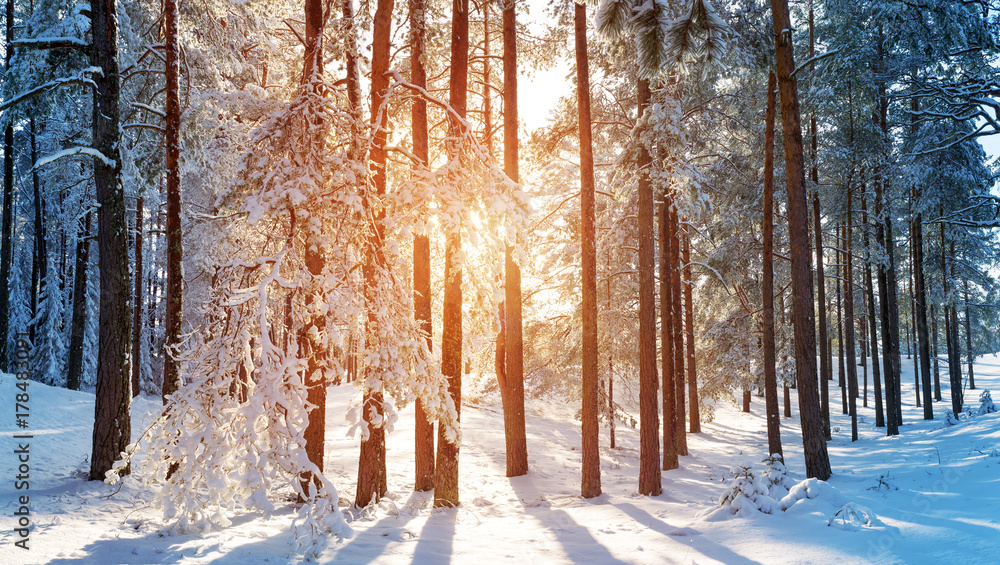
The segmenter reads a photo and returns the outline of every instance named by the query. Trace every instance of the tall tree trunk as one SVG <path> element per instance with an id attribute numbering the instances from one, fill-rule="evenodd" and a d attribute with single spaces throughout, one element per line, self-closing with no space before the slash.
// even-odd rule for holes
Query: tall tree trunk
<path id="1" fill-rule="evenodd" d="M 882 310 L 883 349 L 887 412 L 887 435 L 899 435 L 898 426 L 902 424 L 901 401 L 901 383 L 898 303 L 897 298 L 898 288 L 895 264 L 895 245 L 892 224 L 892 212 L 890 203 L 883 193 L 884 180 L 880 170 L 876 177 L 876 202 L 874 211 L 879 228 L 877 234 L 878 244 L 883 249 L 888 260 L 886 264 L 880 266 L 879 283 L 880 306 Z M 888 139 L 888 98 L 885 81 L 880 75 L 884 70 L 884 37 L 883 26 L 879 24 L 877 32 L 876 58 L 873 64 L 873 73 L 876 77 L 876 110 L 873 116 L 874 124 L 879 128 L 884 139 Z"/>
<path id="2" fill-rule="evenodd" d="M 861 319 L 858 324 L 861 334 L 859 339 L 861 348 L 861 358 L 858 365 L 862 367 L 863 377 L 863 386 L 862 395 L 863 407 L 868 407 L 868 388 L 869 384 L 868 359 L 868 345 L 869 341 L 866 321 L 867 319 L 867 307 L 864 312 L 860 314 Z M 863 303 L 866 297 L 865 290 L 862 288 L 862 295 L 861 300 Z"/>
<path id="3" fill-rule="evenodd" d="M 591 108 L 589 74 L 589 62 L 586 33 L 587 29 L 586 9 L 584 5 L 574 3 L 574 32 L 577 79 L 581 173 L 582 291 L 583 313 L 582 418 L 582 497 L 589 498 L 601 495 L 598 415 L 599 411 L 599 378 L 597 368 L 597 344 L 596 269 L 594 222 L 595 185 L 592 147 Z"/>
<path id="4" fill-rule="evenodd" d="M 670 198 L 669 191 L 665 191 L 659 212 L 660 268 L 659 272 L 660 286 L 660 318 L 662 381 L 663 441 L 662 470 L 676 469 L 679 465 L 676 435 L 676 404 L 674 400 L 675 382 L 674 328 L 673 319 L 673 287 L 670 273 L 671 241 L 669 223 L 669 214 Z"/>
<path id="5" fill-rule="evenodd" d="M 960 414 L 962 405 L 961 392 L 961 376 L 957 375 L 954 350 L 956 345 L 952 337 L 952 326 L 957 322 L 953 319 L 949 305 L 951 288 L 950 290 L 948 264 L 946 255 L 947 251 L 945 224 L 942 223 L 940 233 L 940 260 L 942 276 L 942 291 L 944 299 L 942 307 L 944 312 L 945 332 L 949 378 L 949 382 L 951 390 L 952 412 L 957 418 Z"/>
<path id="6" fill-rule="evenodd" d="M 387 139 L 387 113 L 380 113 L 387 93 L 389 80 L 386 74 L 389 70 L 392 15 L 394 0 L 378 0 L 373 25 L 371 80 L 371 122 L 373 126 L 373 138 L 370 154 L 371 177 L 376 198 L 383 198 L 387 189 L 387 156 L 385 147 Z M 386 448 L 383 409 L 384 398 L 380 389 L 370 389 L 364 386 L 362 415 L 369 431 L 367 438 L 362 437 L 359 459 L 358 480 L 355 503 L 359 508 L 380 500 L 387 490 Z M 365 280 L 365 300 L 368 313 L 368 326 L 366 330 L 367 350 L 372 351 L 379 347 L 379 336 L 373 335 L 378 321 L 375 312 L 378 308 L 378 269 L 385 264 L 382 248 L 384 210 L 380 207 L 378 212 L 372 213 L 372 223 L 366 246 L 366 260 L 363 269 Z M 369 371 L 379 369 L 365 368 Z"/>
<path id="7" fill-rule="evenodd" d="M 614 374 L 613 353 L 609 347 L 608 358 L 608 377 L 607 390 L 609 429 L 609 447 L 614 450 L 616 446 L 615 432 L 616 424 L 616 414 L 614 400 Z M 606 307 L 609 312 L 611 308 L 611 276 L 606 277 Z M 610 251 L 606 263 L 606 268 L 610 268 Z"/>
<path id="8" fill-rule="evenodd" d="M 685 227 L 682 251 L 682 259 L 684 264 L 683 275 L 685 282 L 684 290 L 685 312 L 685 327 L 687 355 L 688 400 L 690 408 L 690 433 L 700 433 L 700 415 L 697 382 L 696 359 L 694 338 L 695 338 L 693 322 L 693 284 L 690 260 L 690 228 L 685 217 Z"/>
<path id="9" fill-rule="evenodd" d="M 787 0 L 771 0 L 773 25 L 775 31 L 776 64 L 781 104 L 787 190 L 787 207 L 791 260 L 791 284 L 793 296 L 796 369 L 798 378 L 799 405 L 807 476 L 825 480 L 832 474 L 823 431 L 823 423 L 817 388 L 816 359 L 816 344 L 813 295 L 809 254 L 809 240 L 801 126 L 796 82 L 793 74 L 795 67 L 789 14 Z"/>
<path id="10" fill-rule="evenodd" d="M 876 427 L 885 427 L 885 420 L 880 373 L 877 325 L 877 309 L 874 294 L 874 287 L 872 277 L 869 231 L 871 224 L 869 223 L 866 197 L 862 197 L 862 222 L 864 226 L 863 239 L 865 251 L 865 291 L 869 328 L 869 349 L 872 362 L 873 388 L 876 416 Z"/>
<path id="11" fill-rule="evenodd" d="M 40 178 L 37 168 L 32 167 L 32 181 L 34 204 L 34 246 L 31 291 L 31 316 L 33 320 L 37 314 L 37 301 L 42 292 L 40 285 L 44 285 L 45 278 L 47 274 L 47 263 L 46 232 L 44 222 L 44 203 L 41 195 Z M 30 140 L 31 162 L 35 164 L 38 160 L 35 118 L 31 117 L 29 122 L 30 126 Z M 35 325 L 31 324 L 29 330 L 30 341 L 35 344 Z"/>
<path id="12" fill-rule="evenodd" d="M 329 361 L 330 352 L 323 349 L 315 348 L 315 343 L 308 331 L 309 326 L 324 327 L 325 321 L 320 314 L 310 314 L 311 318 L 303 321 L 296 337 L 300 356 L 306 359 L 306 366 L 302 378 L 307 391 L 307 403 L 313 407 L 308 413 L 306 428 L 304 433 L 305 449 L 309 461 L 315 465 L 320 473 L 324 471 L 326 412 L 326 390 L 329 383 L 324 378 Z M 299 88 L 318 96 L 323 73 L 323 6 L 321 0 L 305 0 L 304 6 L 305 24 L 305 47 L 303 57 L 303 69 Z M 323 273 L 326 259 L 316 245 L 310 245 L 318 236 L 306 223 L 304 262 L 312 281 L 316 281 Z M 320 489 L 322 483 L 309 472 L 302 474 L 299 479 L 302 491 L 297 500 L 303 502 L 312 488 Z M 305 299 L 305 311 L 312 312 L 311 304 L 318 299 L 315 292 L 307 292 Z M 321 138 L 308 141 L 321 147 L 323 142 Z M 291 220 L 294 230 L 295 220 L 294 215 Z"/>
<path id="13" fill-rule="evenodd" d="M 179 132 L 180 128 L 178 34 L 178 11 L 177 0 L 164 0 L 166 75 L 166 243 L 166 306 L 164 326 L 165 332 L 165 352 L 162 397 L 165 405 L 169 395 L 176 391 L 180 384 L 179 363 L 174 357 L 181 342 L 183 299 L 183 256 L 181 214 L 182 201 L 179 172 Z"/>
<path id="14" fill-rule="evenodd" d="M 813 221 L 813 231 L 815 235 L 816 277 L 818 322 L 820 355 L 820 370 L 819 379 L 823 435 L 827 440 L 831 440 L 829 382 L 832 378 L 832 353 L 828 336 L 827 303 L 825 287 L 825 280 L 820 198 L 817 190 L 813 195 L 812 201 Z"/>
<path id="15" fill-rule="evenodd" d="M 898 426 L 902 424 L 901 375 L 900 320 L 898 310 L 898 294 L 897 271 L 895 265 L 895 246 L 891 220 L 890 216 L 891 212 L 886 208 L 884 219 L 886 227 L 886 250 L 889 260 L 886 274 L 888 293 L 886 297 L 889 308 L 889 327 L 890 343 L 889 356 L 891 361 L 893 390 L 894 411 L 898 434 Z"/>
<path id="16" fill-rule="evenodd" d="M 2 222 L 0 222 L 0 371 L 6 372 L 8 368 L 9 301 L 10 295 L 9 283 L 12 260 L 13 207 L 14 203 L 13 187 L 14 175 L 14 155 L 13 150 L 14 136 L 13 120 L 9 115 L 4 134 L 4 178 L 2 212 Z M 6 32 L 5 79 L 10 80 L 10 62 L 13 49 L 11 44 L 13 40 L 14 10 L 13 0 L 8 0 L 6 4 Z"/>
<path id="17" fill-rule="evenodd" d="M 102 480 L 131 440 L 130 399 L 130 372 L 131 304 L 127 298 L 131 285 L 128 256 L 127 226 L 124 190 L 120 182 L 121 162 L 119 151 L 119 83 L 117 15 L 115 1 L 91 0 L 92 37 L 91 66 L 101 69 L 91 77 L 95 84 L 93 106 L 93 146 L 102 156 L 94 158 L 94 177 L 98 210 L 98 229 L 100 285 L 100 308 L 94 427 L 90 474 L 90 480 Z M 127 466 L 122 472 L 129 473 Z"/>
<path id="18" fill-rule="evenodd" d="M 794 388 L 794 375 L 783 374 L 784 394 L 784 417 L 790 418 L 792 414 L 791 403 L 791 389 Z M 778 307 L 780 318 L 780 327 L 783 328 L 787 325 L 784 293 L 779 295 L 779 303 Z M 782 354 L 782 364 L 786 363 L 789 356 Z"/>
<path id="19" fill-rule="evenodd" d="M 463 339 L 462 326 L 462 267 L 456 264 L 456 256 L 461 250 L 462 244 L 459 226 L 454 226 L 445 239 L 445 281 L 443 302 L 442 373 L 448 380 L 448 389 L 460 418 L 461 400 Z M 453 0 L 451 38 L 451 65 L 449 87 L 450 104 L 461 119 L 465 119 L 467 106 L 469 31 L 468 18 L 469 0 Z M 435 472 L 435 507 L 447 506 L 452 507 L 459 505 L 458 472 L 459 444 L 449 441 L 443 429 L 439 425 L 438 438 L 437 465 Z M 449 123 L 449 133 L 455 140 L 461 136 L 462 124 L 453 118 Z M 462 148 L 453 146 L 451 156 L 455 157 Z"/>
<path id="20" fill-rule="evenodd" d="M 817 121 L 814 113 L 810 116 L 811 148 L 811 167 L 810 174 L 814 189 L 812 202 L 815 239 L 816 267 L 816 280 L 818 307 L 819 344 L 820 362 L 820 390 L 824 436 L 827 440 L 831 439 L 829 396 L 829 383 L 832 379 L 832 350 L 828 336 L 827 304 L 825 286 L 825 272 L 824 268 L 818 168 L 818 142 Z M 809 58 L 812 59 L 815 55 L 814 10 L 810 0 L 808 13 L 809 41 Z M 810 62 L 810 73 L 814 73 L 815 65 Z"/>
<path id="21" fill-rule="evenodd" d="M 911 343 L 915 343 L 915 332 L 911 332 L 911 324 L 905 324 L 906 334 L 905 340 L 907 349 L 906 354 L 907 359 L 911 359 Z M 913 313 L 915 309 L 914 303 L 915 289 L 912 276 L 913 274 L 911 269 L 909 276 L 910 315 L 911 313 L 910 321 L 913 322 Z M 914 362 L 915 376 L 918 395 L 917 402 L 919 407 L 919 375 L 917 372 L 919 365 Z M 912 251 L 910 258 L 912 262 Z"/>
<path id="22" fill-rule="evenodd" d="M 919 363 L 923 393 L 924 420 L 934 419 L 931 394 L 930 355 L 929 336 L 927 318 L 927 299 L 926 286 L 923 266 L 924 260 L 922 215 L 917 213 L 912 222 L 911 233 L 913 256 L 913 267 L 915 283 L 916 319 Z"/>
<path id="23" fill-rule="evenodd" d="M 916 342 L 917 336 L 916 327 L 916 288 L 914 270 L 912 266 L 914 261 L 912 240 L 910 248 L 910 261 L 911 267 L 909 275 L 910 307 L 910 320 L 911 324 L 907 324 L 907 334 L 908 352 L 907 359 L 910 359 L 909 350 L 909 343 L 913 341 L 914 359 L 913 367 L 914 373 L 914 382 L 915 404 L 918 408 L 922 406 L 919 367 L 919 360 L 917 356 L 918 347 Z M 911 325 L 913 330 L 911 335 Z"/>
<path id="24" fill-rule="evenodd" d="M 949 367 L 953 370 L 951 374 L 952 402 L 957 418 L 962 409 L 964 401 L 964 392 L 962 384 L 961 363 L 961 347 L 959 339 L 958 320 L 956 302 L 955 298 L 949 298 L 950 306 L 950 316 L 946 319 L 946 323 L 950 318 L 950 332 L 951 352 L 952 356 L 949 360 Z M 953 260 L 950 265 L 950 276 L 954 280 L 957 261 Z M 950 257 L 956 258 L 954 238 L 950 242 Z"/>
<path id="25" fill-rule="evenodd" d="M 942 397 L 940 383 L 940 371 L 938 339 L 938 328 L 935 305 L 931 304 L 930 308 L 931 330 L 931 346 L 933 365 L 934 397 L 935 401 L 941 401 Z"/>
<path id="26" fill-rule="evenodd" d="M 818 162 L 818 135 L 817 120 L 814 112 L 810 117 L 811 159 L 810 175 L 813 185 L 813 202 L 815 246 L 817 260 L 816 273 L 817 297 L 819 308 L 820 376 L 822 389 L 821 393 L 823 406 L 824 432 L 828 440 L 830 439 L 829 398 L 829 388 L 827 382 L 832 380 L 832 351 L 827 337 L 828 328 L 826 304 L 825 275 L 823 264 L 823 252 L 819 189 Z M 815 58 L 815 38 L 814 13 L 812 1 L 810 0 L 808 14 L 809 59 Z M 810 74 L 815 71 L 815 63 L 810 61 Z"/>
<path id="27" fill-rule="evenodd" d="M 91 225 L 91 213 L 88 209 L 84 220 L 79 227 L 78 232 L 74 281 L 73 305 L 70 344 L 67 372 L 67 388 L 71 390 L 80 390 L 82 377 L 84 335 L 87 322 L 86 293 L 87 283 L 88 259 Z"/>
<path id="28" fill-rule="evenodd" d="M 783 455 L 780 436 L 780 419 L 777 394 L 774 309 L 773 223 L 774 146 L 776 106 L 776 76 L 772 70 L 768 78 L 768 84 L 765 126 L 763 206 L 762 232 L 763 246 L 762 295 L 764 384 L 768 443 L 768 455 Z"/>
<path id="29" fill-rule="evenodd" d="M 889 260 L 886 274 L 888 293 L 886 298 L 889 306 L 890 352 L 890 358 L 892 365 L 894 391 L 893 396 L 895 404 L 896 428 L 898 434 L 898 426 L 902 425 L 901 380 L 901 352 L 899 342 L 899 330 L 900 326 L 898 309 L 897 278 L 897 271 L 895 265 L 895 247 L 890 210 L 886 209 L 884 218 L 886 230 L 886 250 Z"/>
<path id="30" fill-rule="evenodd" d="M 671 297 L 673 302 L 673 314 L 672 318 L 674 337 L 673 349 L 674 361 L 674 393 L 675 411 L 674 416 L 675 442 L 678 455 L 688 455 L 686 438 L 684 374 L 685 368 L 684 357 L 683 302 L 680 257 L 680 231 L 676 195 L 672 195 L 672 205 L 668 208 L 670 227 L 669 232 L 671 241 L 670 258 L 670 279 L 672 287 Z"/>
<path id="31" fill-rule="evenodd" d="M 141 380 L 141 367 L 143 308 L 143 276 L 144 272 L 143 261 L 143 236 L 144 226 L 143 222 L 144 206 L 144 198 L 140 195 L 137 199 L 135 227 L 135 279 L 134 284 L 132 342 L 133 359 L 131 377 L 132 394 L 133 398 L 140 394 Z M 78 256 L 77 269 L 80 268 L 79 258 L 80 249 L 78 244 Z M 74 291 L 74 304 L 78 298 Z"/>
<path id="32" fill-rule="evenodd" d="M 425 235 L 413 235 L 413 277 L 415 318 L 425 334 L 428 348 L 433 348 L 432 331 L 431 259 L 429 236 Z M 429 419 L 422 402 L 419 398 L 415 404 L 415 475 L 414 490 L 422 492 L 432 490 L 434 486 L 434 424 Z M 409 6 L 411 49 L 411 81 L 417 87 L 426 88 L 426 72 L 423 62 L 426 31 L 426 0 L 410 0 Z M 411 109 L 411 128 L 413 152 L 420 161 L 420 167 L 429 166 L 429 141 L 426 100 L 419 96 L 413 98 Z M 351 0 L 347 0 L 345 6 L 351 5 Z"/>
<path id="33" fill-rule="evenodd" d="M 505 359 L 505 376 L 504 413 L 507 456 L 507 477 L 527 475 L 528 465 L 524 403 L 522 302 L 520 267 L 514 257 L 512 245 L 507 245 L 505 251 L 505 300 L 506 304 Z M 502 25 L 503 33 L 504 89 L 504 173 L 515 182 L 519 182 L 518 94 L 517 75 L 516 24 L 515 1 L 511 0 L 503 4 Z M 586 264 L 589 258 L 591 266 L 592 313 L 593 352 L 590 356 L 596 381 L 598 357 L 596 338 L 597 297 L 596 282 L 596 245 L 592 242 L 589 249 L 584 243 L 584 277 L 588 276 Z M 590 206 L 590 236 L 594 237 L 593 218 L 594 196 L 593 187 L 591 183 Z M 587 327 L 587 301 L 584 297 L 584 326 Z M 587 234 L 587 217 L 583 212 L 583 233 Z M 582 202 L 585 210 L 588 196 L 583 195 Z"/>
<path id="34" fill-rule="evenodd" d="M 849 411 L 847 396 L 847 388 L 845 368 L 845 351 L 843 313 L 844 311 L 844 297 L 842 277 L 838 277 L 836 282 L 837 304 L 837 325 L 838 353 L 838 385 L 841 391 L 842 399 L 842 414 L 847 415 Z M 838 250 L 834 256 L 838 258 L 840 266 L 844 264 L 844 255 L 842 251 Z M 837 240 L 842 241 L 842 226 L 837 226 L 836 230 Z M 834 273 L 837 275 L 838 269 L 834 268 Z M 839 269 L 841 273 L 844 271 Z"/>
<path id="35" fill-rule="evenodd" d="M 654 202 L 653 187 L 648 175 L 651 159 L 648 148 L 640 142 L 638 165 L 639 169 L 638 192 L 638 241 L 639 313 L 640 451 L 639 494 L 657 496 L 662 493 L 660 468 L 659 419 L 657 400 L 656 337 L 654 256 Z M 638 83 L 638 116 L 640 120 L 648 107 L 650 99 L 650 87 L 648 79 L 640 79 Z M 665 425 L 675 426 L 673 420 Z"/>
<path id="36" fill-rule="evenodd" d="M 858 441 L 858 424 L 856 400 L 858 396 L 857 364 L 855 353 L 855 325 L 854 302 L 852 226 L 853 218 L 852 210 L 853 202 L 852 188 L 848 184 L 847 191 L 846 219 L 844 228 L 845 242 L 844 262 L 845 316 L 845 341 L 842 348 L 846 348 L 846 364 L 849 393 L 848 404 L 852 425 L 852 441 Z"/>
<path id="37" fill-rule="evenodd" d="M 969 281 L 967 277 L 964 282 L 965 321 L 965 325 L 967 357 L 969 389 L 975 391 L 974 368 L 973 368 L 975 357 L 972 347 L 970 306 L 969 299 Z"/>
<path id="38" fill-rule="evenodd" d="M 889 307 L 889 282 L 886 265 L 880 260 L 877 273 L 882 343 L 882 364 L 885 386 L 885 403 L 887 436 L 898 435 L 898 421 L 896 413 L 895 387 L 893 369 Z M 881 179 L 875 179 L 875 221 L 877 225 L 876 236 L 878 246 L 884 250 L 886 246 L 886 232 L 882 214 L 882 205 L 883 199 Z"/>

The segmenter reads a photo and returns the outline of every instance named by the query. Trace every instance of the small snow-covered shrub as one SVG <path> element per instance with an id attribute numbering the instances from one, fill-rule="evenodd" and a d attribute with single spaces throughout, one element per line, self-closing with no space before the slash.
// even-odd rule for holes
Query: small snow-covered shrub
<path id="1" fill-rule="evenodd" d="M 856 531 L 863 527 L 869 528 L 886 526 L 875 514 L 870 508 L 849 501 L 828 520 L 828 526 L 835 527 L 848 531 Z"/>
<path id="2" fill-rule="evenodd" d="M 795 485 L 794 481 L 789 477 L 781 455 L 777 454 L 773 454 L 761 461 L 767 466 L 762 473 L 762 474 L 767 483 L 769 496 L 775 500 L 779 500 L 788 494 L 789 490 Z"/>
<path id="3" fill-rule="evenodd" d="M 777 502 L 782 510 L 786 511 L 801 500 L 821 498 L 832 504 L 839 505 L 847 504 L 846 498 L 834 487 L 824 481 L 819 480 L 815 478 L 809 478 L 792 487 L 787 495 Z"/>
<path id="4" fill-rule="evenodd" d="M 960 422 L 959 417 L 952 411 L 950 410 L 945 413 L 945 425 L 950 426 L 956 425 Z"/>
<path id="5" fill-rule="evenodd" d="M 996 458 L 1000 458 L 1000 450 L 999 450 L 995 448 L 989 453 L 988 457 Z"/>
<path id="6" fill-rule="evenodd" d="M 770 482 L 764 473 L 755 474 L 749 464 L 742 464 L 735 467 L 731 471 L 735 478 L 720 498 L 719 502 L 720 506 L 727 508 L 734 514 L 743 515 L 747 513 L 758 512 L 769 514 L 773 513 L 778 507 L 775 500 L 769 496 Z"/>
<path id="7" fill-rule="evenodd" d="M 980 405 L 977 414 L 980 415 L 996 412 L 997 408 L 992 400 L 990 391 L 988 389 L 981 392 L 979 399 Z"/>

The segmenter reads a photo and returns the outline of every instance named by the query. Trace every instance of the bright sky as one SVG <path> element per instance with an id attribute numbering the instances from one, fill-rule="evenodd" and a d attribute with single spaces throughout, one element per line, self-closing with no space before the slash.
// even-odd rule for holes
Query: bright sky
<path id="1" fill-rule="evenodd" d="M 548 70 L 536 71 L 529 77 L 522 75 L 519 79 L 519 106 L 518 110 L 520 120 L 526 129 L 530 131 L 546 125 L 558 99 L 570 93 L 573 85 L 567 82 L 566 76 L 569 71 L 569 63 L 562 60 L 558 65 Z"/>

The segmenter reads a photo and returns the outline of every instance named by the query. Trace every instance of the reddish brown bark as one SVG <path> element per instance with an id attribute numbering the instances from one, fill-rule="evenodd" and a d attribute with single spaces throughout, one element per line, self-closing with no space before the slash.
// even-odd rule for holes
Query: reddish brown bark
<path id="1" fill-rule="evenodd" d="M 429 238 L 425 235 L 415 235 L 413 242 L 414 315 L 426 337 L 426 342 L 429 349 L 433 348 L 432 331 L 431 258 Z M 434 489 L 434 425 L 429 419 L 419 398 L 415 404 L 415 471 L 414 490 L 427 491 Z M 409 0 L 411 51 L 411 83 L 422 88 L 426 87 L 426 72 L 423 62 L 426 31 L 425 0 Z M 422 97 L 414 97 L 411 108 L 411 129 L 413 153 L 427 167 L 429 159 L 429 141 L 426 100 Z"/>
<path id="2" fill-rule="evenodd" d="M 373 24 L 370 111 L 373 134 L 369 165 L 375 194 L 380 198 L 386 194 L 387 182 L 387 156 L 385 148 L 387 137 L 387 118 L 384 112 L 380 113 L 387 94 L 389 65 L 393 0 L 378 0 Z M 362 416 L 369 430 L 369 437 L 362 438 L 359 460 L 358 480 L 355 503 L 359 508 L 378 501 L 387 491 L 385 428 L 376 422 L 383 422 L 383 394 L 376 390 L 366 390 L 364 394 Z M 385 262 L 382 249 L 384 212 L 382 208 L 372 214 L 373 221 L 366 247 L 366 259 L 363 269 L 365 280 L 365 300 L 368 311 L 368 327 L 366 331 L 367 350 L 376 350 L 380 345 L 372 327 L 377 323 L 374 311 L 378 308 L 377 271 Z"/>
<path id="3" fill-rule="evenodd" d="M 506 383 L 503 396 L 507 465 L 507 477 L 522 476 L 528 472 L 527 447 L 524 402 L 522 302 L 520 266 L 514 259 L 512 246 L 508 245 L 505 250 L 505 355 L 504 370 Z M 515 1 L 511 0 L 504 4 L 502 19 L 504 75 L 504 167 L 506 175 L 515 182 L 519 182 L 518 99 Z M 594 278 L 594 314 L 596 318 L 596 269 Z M 596 374 L 597 352 L 595 343 L 594 364 Z M 587 261 L 585 245 L 583 263 Z M 593 206 L 593 194 L 591 193 L 591 209 Z M 596 319 L 593 329 L 596 335 Z M 592 256 L 590 261 L 597 262 Z M 593 221 L 591 217 L 591 232 Z"/>
<path id="4" fill-rule="evenodd" d="M 586 9 L 584 5 L 574 4 L 575 53 L 576 57 L 581 170 L 581 215 L 583 338 L 582 389 L 582 497 L 589 498 L 601 495 L 599 442 L 599 392 L 597 326 L 596 253 L 594 218 L 595 210 L 595 191 L 591 131 L 589 68 L 586 33 L 587 27 Z"/>
<path id="5" fill-rule="evenodd" d="M 673 294 L 670 271 L 671 244 L 669 215 L 670 195 L 665 193 L 664 199 L 659 208 L 660 270 L 660 314 L 662 389 L 663 434 L 662 441 L 663 445 L 662 470 L 676 469 L 679 465 L 676 437 L 676 403 L 674 399 L 674 391 L 676 390 L 674 369 L 675 357 L 674 353 Z"/>
<path id="6" fill-rule="evenodd" d="M 812 284 L 810 269 L 808 225 L 800 116 L 796 82 L 793 73 L 795 69 L 790 21 L 787 0 L 771 0 L 775 41 L 777 75 L 781 103 L 787 190 L 787 212 L 791 257 L 791 283 L 793 298 L 793 314 L 796 368 L 804 450 L 807 476 L 825 480 L 831 476 L 817 388 L 816 359 L 816 341 L 814 320 Z"/>
<path id="7" fill-rule="evenodd" d="M 638 192 L 638 219 L 639 337 L 639 369 L 640 439 L 639 494 L 656 496 L 662 493 L 660 466 L 659 419 L 657 404 L 656 334 L 655 301 L 653 215 L 654 208 L 653 189 L 647 173 L 652 160 L 646 147 L 640 143 L 638 165 L 639 169 Z M 640 117 L 648 107 L 650 97 L 649 80 L 641 79 L 638 85 L 638 112 Z"/>
<path id="8" fill-rule="evenodd" d="M 179 47 L 177 41 L 177 26 L 178 8 L 176 0 L 164 0 L 166 87 L 165 125 L 166 129 L 166 284 L 166 308 L 164 324 L 165 338 L 165 350 L 164 369 L 161 394 L 165 405 L 169 396 L 180 386 L 179 362 L 174 358 L 181 341 L 183 301 L 183 254 L 181 216 L 182 197 L 180 187 L 179 165 L 180 115 L 179 90 Z"/>
<path id="9" fill-rule="evenodd" d="M 312 326 L 324 328 L 325 322 L 322 316 L 316 315 L 302 322 L 296 337 L 299 355 L 307 361 L 302 379 L 307 391 L 308 419 L 304 433 L 305 449 L 309 461 L 315 465 L 321 474 L 324 469 L 326 414 L 326 388 L 328 384 L 324 377 L 330 353 L 322 348 L 317 348 L 307 329 Z M 306 0 L 304 4 L 306 41 L 300 87 L 310 91 L 316 89 L 323 73 L 322 44 L 323 8 L 321 0 Z M 315 279 L 321 275 L 325 266 L 325 257 L 309 242 L 317 235 L 306 226 L 304 262 L 309 275 Z M 311 490 L 321 488 L 321 482 L 309 472 L 305 472 L 299 478 L 302 491 L 298 498 L 299 503 L 307 499 Z M 305 297 L 306 311 L 310 311 L 310 306 L 318 297 L 315 292 L 308 292 Z M 322 140 L 316 139 L 309 142 L 321 144 Z"/>
<path id="10" fill-rule="evenodd" d="M 93 74 L 93 147 L 107 159 L 95 158 L 93 163 L 96 199 L 98 204 L 98 244 L 100 280 L 100 306 L 94 428 L 89 479 L 102 480 L 131 440 L 130 389 L 131 302 L 127 299 L 131 285 L 128 256 L 127 227 L 124 189 L 120 182 L 121 168 L 120 152 L 118 36 L 117 17 L 115 3 L 101 0 L 91 0 L 92 42 L 90 51 L 91 65 L 102 70 Z M 127 466 L 122 473 L 130 472 Z"/>
<path id="11" fill-rule="evenodd" d="M 133 314 L 132 343 L 133 359 L 131 375 L 132 398 L 140 395 L 142 334 L 143 266 L 143 224 L 144 198 L 140 195 L 137 199 L 136 217 L 134 231 L 135 277 L 133 299 Z M 76 302 L 82 298 L 85 304 L 85 295 L 74 292 L 74 312 Z M 81 269 L 80 256 L 80 242 L 78 242 L 78 254 L 77 269 Z M 86 269 L 86 252 L 84 251 L 83 268 Z"/>
<path id="12" fill-rule="evenodd" d="M 673 315 L 672 320 L 674 336 L 673 350 L 674 360 L 674 394 L 675 412 L 674 417 L 675 441 L 678 455 L 688 455 L 686 436 L 685 416 L 684 361 L 683 300 L 681 280 L 679 220 L 675 199 L 674 205 L 670 207 L 668 219 L 670 223 L 671 255 L 670 259 L 671 267 L 672 303 Z"/>
<path id="13" fill-rule="evenodd" d="M 700 417 L 698 393 L 693 320 L 693 284 L 690 260 L 690 231 L 687 225 L 687 221 L 685 217 L 685 226 L 682 250 L 682 259 L 684 264 L 683 275 L 685 283 L 684 288 L 685 316 L 685 326 L 687 361 L 688 400 L 690 408 L 690 433 L 700 433 Z"/>
<path id="14" fill-rule="evenodd" d="M 777 395 L 774 308 L 773 201 L 775 116 L 776 112 L 776 77 L 772 70 L 768 79 L 767 104 L 765 123 L 764 169 L 763 213 L 762 228 L 763 250 L 762 301 L 765 404 L 769 454 L 783 454 L 780 436 L 780 420 Z"/>
<path id="15" fill-rule="evenodd" d="M 445 264 L 443 308 L 442 357 L 442 374 L 448 379 L 448 389 L 460 419 L 462 374 L 462 268 L 455 264 L 455 256 L 461 249 L 462 242 L 457 227 L 445 236 Z M 464 120 L 467 106 L 469 31 L 468 18 L 469 0 L 452 0 L 451 63 L 449 87 L 449 102 L 456 113 Z M 443 430 L 439 427 L 434 503 L 436 507 L 453 507 L 459 504 L 458 476 L 459 445 L 448 440 Z M 449 122 L 449 134 L 458 139 L 462 132 L 462 124 L 452 118 Z M 451 147 L 452 157 L 456 156 L 457 147 Z"/>

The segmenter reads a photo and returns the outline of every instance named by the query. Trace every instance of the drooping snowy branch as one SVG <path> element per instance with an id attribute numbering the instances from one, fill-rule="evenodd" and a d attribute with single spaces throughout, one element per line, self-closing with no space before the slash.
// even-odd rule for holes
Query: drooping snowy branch
<path id="1" fill-rule="evenodd" d="M 38 169 L 60 159 L 78 155 L 90 156 L 102 162 L 109 167 L 116 167 L 116 162 L 109 158 L 97 149 L 89 147 L 82 147 L 78 146 L 66 149 L 46 157 L 40 159 L 34 164 L 33 168 Z"/>
<path id="2" fill-rule="evenodd" d="M 87 49 L 90 44 L 82 39 L 71 37 L 40 37 L 36 38 L 30 38 L 13 40 L 8 45 L 13 48 L 55 49 Z"/>
<path id="3" fill-rule="evenodd" d="M 74 85 L 81 85 L 96 88 L 96 85 L 90 76 L 95 74 L 102 75 L 102 70 L 98 67 L 88 67 L 80 72 L 77 76 L 56 78 L 45 83 L 13 96 L 9 99 L 0 104 L 0 112 L 4 111 L 28 99 L 58 87 Z"/>

